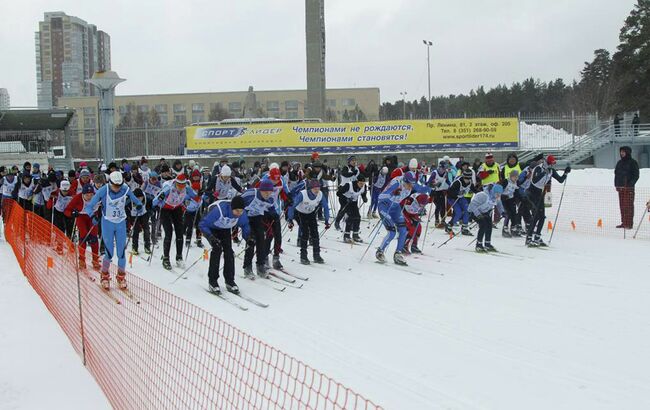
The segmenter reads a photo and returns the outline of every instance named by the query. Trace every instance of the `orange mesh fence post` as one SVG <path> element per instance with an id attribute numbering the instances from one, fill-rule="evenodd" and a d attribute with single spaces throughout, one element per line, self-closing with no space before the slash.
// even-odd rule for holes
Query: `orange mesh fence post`
<path id="1" fill-rule="evenodd" d="M 547 229 L 550 233 L 552 231 L 553 227 L 553 225 L 551 221 L 549 220 L 547 224 Z"/>
<path id="2" fill-rule="evenodd" d="M 599 218 L 597 223 L 597 227 L 600 228 L 604 227 L 603 226 L 602 218 Z"/>

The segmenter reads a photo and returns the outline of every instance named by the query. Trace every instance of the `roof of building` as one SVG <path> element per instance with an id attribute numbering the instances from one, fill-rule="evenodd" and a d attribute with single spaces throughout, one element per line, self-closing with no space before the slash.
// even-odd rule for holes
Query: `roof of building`
<path id="1" fill-rule="evenodd" d="M 0 109 L 0 131 L 27 130 L 63 130 L 71 119 L 74 114 L 74 110 L 56 108 L 52 109 Z"/>

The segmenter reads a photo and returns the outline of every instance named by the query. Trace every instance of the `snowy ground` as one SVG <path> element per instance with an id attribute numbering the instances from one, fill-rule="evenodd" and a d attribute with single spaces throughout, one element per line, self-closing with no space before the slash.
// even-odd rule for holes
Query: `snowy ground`
<path id="1" fill-rule="evenodd" d="M 650 324 L 646 313 L 650 307 L 650 279 L 646 271 L 650 263 L 647 241 L 625 241 L 566 233 L 556 235 L 550 250 L 526 249 L 521 240 L 503 239 L 496 233 L 493 243 L 501 250 L 521 256 L 494 256 L 473 254 L 467 237 L 456 238 L 441 249 L 426 245 L 426 257 L 409 258 L 413 270 L 424 273 L 419 275 L 374 263 L 371 252 L 359 263 L 364 247 L 346 245 L 337 241 L 339 234 L 332 230 L 325 235 L 323 256 L 329 264 L 324 268 L 299 266 L 294 232 L 282 258 L 288 270 L 310 276 L 302 289 L 288 289 L 282 293 L 243 279 L 237 279 L 243 291 L 272 305 L 266 309 L 252 307 L 245 313 L 205 293 L 207 262 L 200 262 L 190 273 L 190 278 L 170 285 L 173 276 L 157 263 L 149 269 L 143 260 L 134 257 L 133 271 L 169 290 L 188 299 L 276 347 L 303 360 L 388 409 L 503 409 L 650 408 L 650 350 L 647 346 Z M 439 244 L 446 238 L 439 230 L 428 237 Z M 188 261 L 200 257 L 194 248 Z M 363 231 L 369 233 L 369 222 L 363 222 Z M 625 261 L 613 255 L 628 255 Z"/>
<path id="2" fill-rule="evenodd" d="M 0 277 L 0 355 L 0 409 L 105 409 L 111 408 L 102 392 L 90 374 L 83 366 L 80 358 L 55 320 L 47 310 L 22 273 L 10 248 L 3 240 L 0 244 L 0 257 L 3 267 Z"/>

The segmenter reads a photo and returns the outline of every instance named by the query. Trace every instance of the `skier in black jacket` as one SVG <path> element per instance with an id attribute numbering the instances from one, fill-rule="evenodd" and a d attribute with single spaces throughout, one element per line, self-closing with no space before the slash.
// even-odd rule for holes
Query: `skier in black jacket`
<path id="1" fill-rule="evenodd" d="M 632 149 L 628 146 L 622 146 L 620 149 L 620 159 L 617 163 L 615 169 L 615 186 L 619 196 L 619 203 L 622 223 L 616 228 L 632 229 L 633 225 L 634 211 L 635 185 L 639 178 L 639 167 L 637 161 L 632 158 Z"/>

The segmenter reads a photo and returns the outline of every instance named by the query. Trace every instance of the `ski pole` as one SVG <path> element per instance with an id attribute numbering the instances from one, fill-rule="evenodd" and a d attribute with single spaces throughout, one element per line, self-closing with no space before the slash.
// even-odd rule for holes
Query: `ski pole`
<path id="1" fill-rule="evenodd" d="M 425 226 L 425 231 L 422 243 L 422 245 L 423 249 L 426 243 L 426 242 L 428 231 L 429 224 L 432 216 L 433 203 L 433 199 L 430 204 L 429 210 L 429 214 L 427 220 L 427 222 Z"/>
<path id="2" fill-rule="evenodd" d="M 175 280 L 170 283 L 170 284 L 174 284 L 175 283 L 180 279 L 201 260 L 204 256 L 203 255 L 199 255 L 201 256 L 197 259 L 180 274 L 177 276 Z M 208 251 L 207 248 L 206 251 Z"/>
<path id="3" fill-rule="evenodd" d="M 196 221 L 200 211 L 200 207 L 195 213 L 190 231 L 189 240 L 190 238 L 189 244 L 187 247 L 186 256 L 185 254 L 185 259 L 186 261 L 189 255 L 189 251 L 191 247 L 191 243 L 192 233 L 194 230 L 196 225 Z M 198 238 L 198 232 L 197 234 L 197 240 Z"/>
<path id="4" fill-rule="evenodd" d="M 553 238 L 554 232 L 557 225 L 557 221 L 559 216 L 560 211 L 564 195 L 566 186 L 566 182 L 568 178 L 568 174 L 563 183 L 563 189 L 561 195 L 560 201 L 558 205 L 558 209 L 555 218 L 553 226 L 549 240 L 549 245 L 550 245 Z"/>
<path id="5" fill-rule="evenodd" d="M 449 212 L 452 211 L 453 213 L 453 208 L 459 200 L 461 197 L 459 196 L 452 204 L 450 208 L 449 209 L 445 211 L 445 218 L 449 216 Z M 438 227 L 434 227 L 434 232 L 437 228 Z M 433 246 L 435 245 L 435 241 L 432 245 Z M 444 244 L 442 245 L 446 244 L 447 240 Z M 445 220 L 441 221 L 444 222 L 444 221 Z M 440 247 L 439 245 L 438 249 Z"/>
<path id="6" fill-rule="evenodd" d="M 646 207 L 639 223 L 633 236 L 633 239 L 635 239 L 643 221 L 644 221 L 646 215 L 648 211 L 648 207 Z"/>
<path id="7" fill-rule="evenodd" d="M 376 231 L 372 237 L 367 247 L 359 261 L 361 263 L 367 253 L 378 234 L 379 234 L 380 230 L 381 229 L 376 229 Z M 383 218 L 380 212 L 380 220 L 377 222 L 376 227 L 378 227 L 381 221 L 382 222 L 383 222 Z"/>

